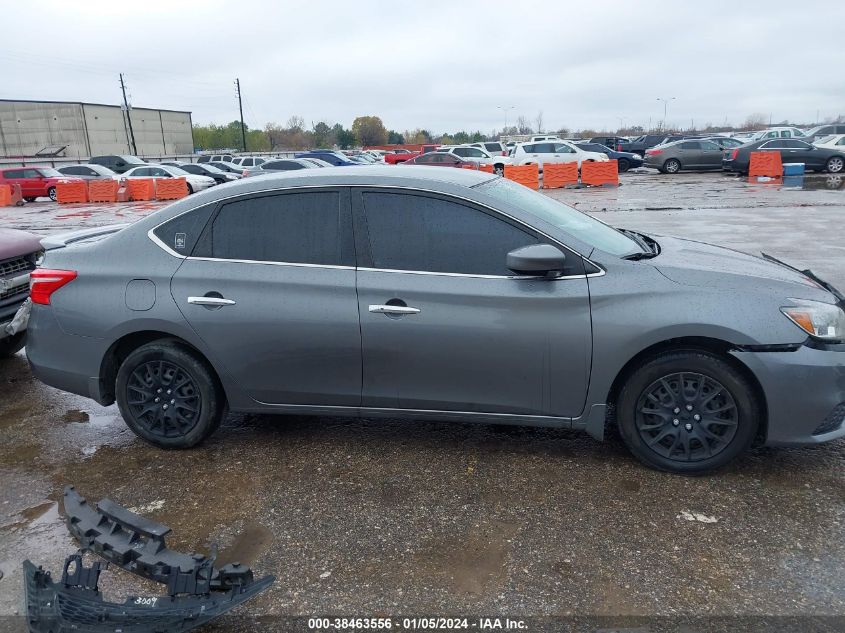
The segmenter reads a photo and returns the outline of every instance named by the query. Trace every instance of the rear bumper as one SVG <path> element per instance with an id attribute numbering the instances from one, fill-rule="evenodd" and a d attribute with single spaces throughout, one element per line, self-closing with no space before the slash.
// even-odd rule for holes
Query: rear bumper
<path id="1" fill-rule="evenodd" d="M 819 349 L 803 346 L 793 352 L 755 352 L 737 351 L 732 354 L 750 369 L 758 379 L 765 395 L 768 413 L 768 424 L 765 444 L 772 446 L 795 446 L 821 443 L 845 437 L 845 355 L 845 351 Z"/>
<path id="2" fill-rule="evenodd" d="M 106 340 L 68 334 L 61 329 L 50 306 L 33 305 L 27 332 L 26 353 L 33 373 L 39 380 L 52 387 L 93 399 L 102 404 L 110 404 L 102 399 L 99 377 L 101 360 L 104 356 L 108 346 Z"/>

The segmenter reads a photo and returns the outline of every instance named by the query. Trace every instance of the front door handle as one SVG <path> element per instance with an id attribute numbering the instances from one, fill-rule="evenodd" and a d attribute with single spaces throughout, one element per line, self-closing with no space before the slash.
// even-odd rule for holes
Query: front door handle
<path id="1" fill-rule="evenodd" d="M 396 305 L 369 305 L 369 312 L 373 313 L 377 313 L 399 315 L 407 315 L 420 313 L 420 309 L 415 307 Z"/>
<path id="2" fill-rule="evenodd" d="M 187 300 L 189 304 L 217 307 L 227 306 L 237 304 L 234 300 L 211 296 L 189 296 Z"/>

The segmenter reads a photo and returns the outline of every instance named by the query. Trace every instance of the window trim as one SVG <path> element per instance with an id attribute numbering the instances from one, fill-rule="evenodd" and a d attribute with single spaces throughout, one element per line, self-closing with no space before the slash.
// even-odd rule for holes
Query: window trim
<path id="1" fill-rule="evenodd" d="M 523 221 L 493 207 L 460 195 L 429 189 L 397 185 L 345 184 L 343 185 L 299 185 L 234 194 L 217 200 L 209 222 L 213 221 L 223 204 L 237 199 L 266 194 L 277 194 L 282 192 L 307 190 L 346 189 L 350 192 L 348 203 L 353 233 L 353 243 L 357 251 L 358 237 L 354 232 L 355 226 L 355 202 L 351 197 L 351 193 L 363 189 L 407 191 L 439 195 L 449 199 L 475 205 L 522 226 L 547 240 L 565 253 L 581 259 L 586 268 L 591 265 L 597 271 L 582 274 L 557 277 L 548 280 L 551 281 L 600 277 L 606 274 L 607 269 L 563 243 Z M 192 207 L 159 223 L 147 231 L 147 236 L 154 244 L 173 257 L 184 260 L 223 262 L 334 269 L 426 275 L 477 278 L 510 279 L 531 279 L 546 278 L 541 276 L 517 276 L 485 275 L 458 273 L 444 273 L 428 271 L 415 271 L 384 269 L 359 266 L 330 265 L 250 260 L 232 260 L 184 255 L 173 250 L 155 235 L 154 231 L 164 224 L 193 211 L 201 207 Z"/>

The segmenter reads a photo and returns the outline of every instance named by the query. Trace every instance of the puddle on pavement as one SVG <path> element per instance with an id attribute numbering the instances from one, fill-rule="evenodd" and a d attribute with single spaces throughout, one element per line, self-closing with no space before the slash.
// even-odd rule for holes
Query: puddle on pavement
<path id="1" fill-rule="evenodd" d="M 87 412 L 79 410 L 69 410 L 63 415 L 62 420 L 66 422 L 85 423 L 89 421 L 89 415 Z"/>
<path id="2" fill-rule="evenodd" d="M 243 531 L 236 536 L 232 544 L 220 551 L 217 561 L 217 567 L 230 563 L 240 563 L 248 565 L 253 565 L 257 559 L 271 544 L 273 540 L 272 531 L 260 524 L 251 522 L 246 524 Z"/>

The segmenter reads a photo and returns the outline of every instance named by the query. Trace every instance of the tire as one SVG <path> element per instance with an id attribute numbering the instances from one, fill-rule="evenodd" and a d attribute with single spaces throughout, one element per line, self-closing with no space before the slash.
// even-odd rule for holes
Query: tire
<path id="1" fill-rule="evenodd" d="M 495 175 L 500 176 L 504 176 L 504 166 L 500 164 L 498 165 L 494 165 L 494 171 Z"/>
<path id="2" fill-rule="evenodd" d="M 186 183 L 187 185 L 188 195 L 192 195 L 194 192 L 194 191 L 190 183 Z"/>
<path id="3" fill-rule="evenodd" d="M 207 363 L 186 347 L 172 342 L 154 342 L 139 347 L 124 360 L 117 373 L 115 392 L 119 409 L 128 427 L 143 440 L 162 448 L 191 448 L 211 435 L 219 426 L 225 414 L 225 397 L 217 379 Z"/>
<path id="4" fill-rule="evenodd" d="M 681 164 L 679 160 L 675 159 L 669 159 L 664 162 L 662 172 L 672 174 L 678 173 L 681 169 Z"/>
<path id="5" fill-rule="evenodd" d="M 20 332 L 12 336 L 0 339 L 0 358 L 7 358 L 12 356 L 25 346 L 26 332 Z"/>
<path id="6" fill-rule="evenodd" d="M 630 164 L 628 160 L 624 158 L 620 158 L 622 159 L 618 159 L 618 172 L 621 173 L 627 172 L 630 168 Z"/>
<path id="7" fill-rule="evenodd" d="M 32 203 L 36 201 L 36 197 L 25 197 L 24 200 L 29 203 Z"/>
<path id="8" fill-rule="evenodd" d="M 748 449 L 755 437 L 760 423 L 761 409 L 752 386 L 746 377 L 723 358 L 702 350 L 683 350 L 666 353 L 645 362 L 629 376 L 620 392 L 617 404 L 617 421 L 621 437 L 634 456 L 649 467 L 678 474 L 695 475 L 703 474 L 723 467 Z"/>
<path id="9" fill-rule="evenodd" d="M 845 159 L 840 156 L 834 156 L 829 158 L 826 164 L 826 168 L 827 172 L 834 174 L 842 172 L 845 167 Z"/>
<path id="10" fill-rule="evenodd" d="M 48 195 L 50 199 L 50 200 L 55 202 L 57 200 L 56 189 L 55 187 L 50 187 L 48 190 Z"/>

